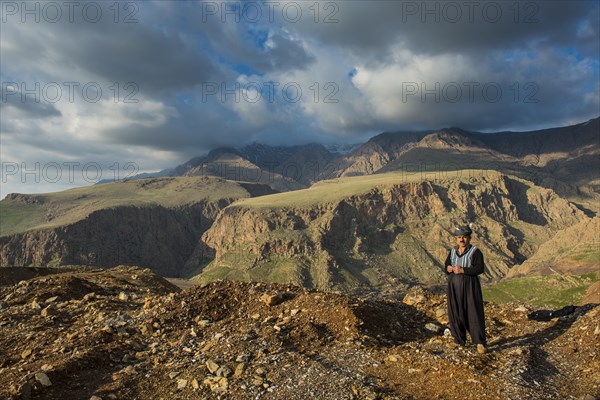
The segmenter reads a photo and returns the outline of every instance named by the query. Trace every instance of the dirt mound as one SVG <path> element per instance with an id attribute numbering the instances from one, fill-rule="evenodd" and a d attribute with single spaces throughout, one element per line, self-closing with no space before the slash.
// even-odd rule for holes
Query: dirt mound
<path id="1" fill-rule="evenodd" d="M 44 398 L 87 398 L 86 382 L 93 384 L 110 381 L 111 364 L 116 360 L 113 351 L 125 352 L 124 348 L 138 348 L 139 344 L 129 339 L 130 313 L 143 305 L 142 299 L 150 294 L 163 295 L 180 289 L 148 270 L 134 267 L 120 266 L 109 270 L 92 270 L 73 267 L 70 272 L 48 274 L 44 271 L 37 271 L 34 278 L 0 289 L 0 365 L 3 379 L 0 397 L 26 398 L 40 396 Z M 60 384 L 46 387 L 47 381 L 38 377 L 42 374 Z M 24 374 L 21 364 L 26 365 L 29 372 Z M 7 368 L 16 364 L 19 368 Z"/>
<path id="2" fill-rule="evenodd" d="M 445 298 L 442 292 L 413 287 L 408 293 L 371 293 L 365 297 L 316 291 L 289 285 L 219 281 L 181 291 L 148 270 L 131 267 L 119 267 L 111 270 L 78 272 L 42 276 L 0 289 L 0 399 L 90 399 L 93 395 L 103 399 L 261 399 L 318 399 L 525 398 L 577 398 L 598 393 L 600 380 L 598 346 L 600 335 L 600 307 L 589 305 L 576 308 L 573 313 L 543 323 L 526 318 L 533 310 L 517 304 L 485 305 L 490 353 L 479 356 L 473 346 L 454 348 L 451 338 L 444 336 Z"/>
<path id="3" fill-rule="evenodd" d="M 39 276 L 70 272 L 80 271 L 86 268 L 91 271 L 95 268 L 89 267 L 77 267 L 65 266 L 60 268 L 55 268 L 47 267 L 49 268 L 29 267 L 6 267 L 0 268 L 0 287 L 13 285 L 25 280 L 29 280 Z"/>
<path id="4" fill-rule="evenodd" d="M 284 333 L 287 345 L 303 349 L 323 344 L 332 340 L 357 340 L 368 338 L 385 343 L 400 343 L 413 340 L 419 335 L 426 334 L 422 328 L 427 322 L 434 322 L 423 313 L 402 303 L 386 301 L 362 300 L 343 294 L 324 293 L 295 286 L 264 283 L 254 283 L 227 281 L 218 281 L 186 290 L 168 297 L 166 301 L 150 301 L 154 306 L 144 311 L 145 315 L 165 328 L 163 332 L 175 337 L 184 331 L 195 327 L 199 324 L 218 326 L 220 330 L 224 324 L 229 329 L 241 329 L 254 325 L 270 334 L 273 330 Z M 278 299 L 277 304 L 270 305 L 264 300 L 270 297 Z"/>
<path id="5" fill-rule="evenodd" d="M 80 300 L 86 295 L 92 293 L 104 296 L 118 295 L 123 290 L 137 292 L 141 294 L 149 291 L 159 294 L 169 293 L 178 289 L 173 285 L 149 271 L 135 267 L 120 266 L 112 269 L 107 274 L 101 269 L 91 269 L 84 267 L 80 268 L 74 267 L 65 271 L 55 272 L 51 270 L 46 272 L 43 268 L 38 268 L 33 272 L 34 277 L 28 280 L 21 280 L 9 293 L 9 298 L 14 306 L 34 301 L 44 302 L 49 298 L 56 297 L 61 300 Z M 21 272 L 18 276 L 27 276 Z"/>

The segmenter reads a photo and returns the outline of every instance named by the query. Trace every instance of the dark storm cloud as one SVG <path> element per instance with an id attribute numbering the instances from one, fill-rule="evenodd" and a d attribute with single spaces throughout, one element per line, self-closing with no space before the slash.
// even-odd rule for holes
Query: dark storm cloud
<path id="1" fill-rule="evenodd" d="M 303 69 L 307 67 L 310 63 L 314 62 L 314 57 L 306 53 L 300 42 L 289 39 L 279 34 L 275 34 L 271 39 L 272 47 L 257 60 L 253 60 L 252 65 L 255 69 L 263 71 L 284 70 Z"/>
<path id="2" fill-rule="evenodd" d="M 142 24 L 115 24 L 108 21 L 95 24 L 86 23 L 72 24 L 66 22 L 59 24 L 41 24 L 29 27 L 23 24 L 16 24 L 4 28 L 5 40 L 13 45 L 3 51 L 3 57 L 11 61 L 5 67 L 14 75 L 21 69 L 37 76 L 48 74 L 60 74 L 60 69 L 64 68 L 63 80 L 70 78 L 69 71 L 73 70 L 89 79 L 102 79 L 115 82 L 135 82 L 150 96 L 195 85 L 210 79 L 214 76 L 216 69 L 206 55 L 196 49 L 194 45 L 184 41 L 177 31 L 172 29 L 164 30 L 156 30 Z"/>
<path id="3" fill-rule="evenodd" d="M 270 30 L 271 26 L 262 24 L 249 26 L 245 24 L 227 20 L 223 22 L 218 18 L 208 18 L 206 22 L 202 22 L 201 12 L 195 8 L 195 17 L 187 15 L 192 20 L 186 28 L 196 32 L 204 39 L 207 44 L 206 48 L 217 54 L 219 58 L 229 64 L 241 64 L 261 73 L 299 69 L 304 69 L 315 61 L 314 56 L 308 53 L 303 47 L 301 42 L 290 37 L 282 32 L 274 32 Z"/>
<path id="4" fill-rule="evenodd" d="M 21 118 L 31 118 L 35 119 L 53 117 L 59 117 L 63 114 L 53 105 L 42 101 L 36 102 L 31 94 L 25 95 L 19 90 L 12 90 L 10 86 L 5 82 L 3 82 L 2 95 L 2 99 L 0 103 L 0 115 L 4 114 L 6 118 L 8 112 L 11 107 L 17 110 L 17 115 Z M 29 101 L 26 101 L 27 96 L 29 96 Z"/>
<path id="5" fill-rule="evenodd" d="M 576 45 L 586 51 L 597 55 L 598 17 L 598 3 L 594 1 L 541 1 L 519 2 L 497 1 L 381 1 L 337 1 L 338 7 L 334 15 L 336 22 L 315 23 L 309 18 L 285 25 L 290 29 L 315 38 L 330 46 L 341 46 L 358 55 L 385 60 L 391 47 L 401 43 L 408 49 L 417 54 L 459 53 L 476 55 L 490 51 L 533 46 L 547 46 Z M 577 37 L 578 30 L 587 23 L 589 31 L 584 37 Z"/>
<path id="6" fill-rule="evenodd" d="M 214 74 L 215 70 L 210 61 L 186 46 L 176 34 L 168 35 L 145 31 L 124 32 L 120 35 L 110 35 L 91 38 L 87 41 L 85 46 L 73 44 L 65 49 L 65 55 L 72 59 L 77 60 L 80 66 L 90 72 L 102 77 L 120 82 L 135 81 L 145 92 L 154 93 L 181 89 L 195 85 L 211 79 Z"/>
<path id="7" fill-rule="evenodd" d="M 371 78 L 360 88 L 376 108 L 385 108 L 385 102 L 396 103 L 398 112 L 375 120 L 374 125 L 386 126 L 391 122 L 403 126 L 427 129 L 451 125 L 474 129 L 497 130 L 509 127 L 519 130 L 563 124 L 567 120 L 585 120 L 597 116 L 599 107 L 598 94 L 599 19 L 600 3 L 591 1 L 502 2 L 496 1 L 451 2 L 447 1 L 372 1 L 368 2 L 339 2 L 335 17 L 338 22 L 317 24 L 305 19 L 299 23 L 286 25 L 291 31 L 332 47 L 341 48 Z M 460 84 L 473 81 L 480 89 L 485 85 L 496 85 L 502 88 L 502 96 L 492 102 L 476 91 L 474 101 L 467 101 L 465 93 L 457 103 L 443 94 L 445 85 Z M 422 90 L 412 99 L 401 101 L 401 90 L 390 90 L 386 98 L 369 87 L 400 87 L 405 83 L 435 91 L 434 86 L 439 83 L 438 100 L 432 95 L 421 98 Z M 387 68 L 397 71 L 392 77 L 385 73 Z"/>
<path id="8" fill-rule="evenodd" d="M 209 148 L 229 144 L 240 138 L 244 133 L 244 129 L 237 123 L 235 114 L 227 111 L 213 109 L 212 112 L 205 109 L 198 110 L 186 110 L 176 118 L 169 119 L 168 123 L 150 127 L 137 124 L 109 129 L 104 132 L 103 137 L 106 142 L 126 146 L 134 146 L 142 143 L 149 148 L 158 150 L 182 152 L 188 149 Z"/>

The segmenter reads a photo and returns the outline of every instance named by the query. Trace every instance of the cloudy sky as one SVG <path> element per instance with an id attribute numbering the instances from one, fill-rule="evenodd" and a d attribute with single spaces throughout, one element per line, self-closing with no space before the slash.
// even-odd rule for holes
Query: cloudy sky
<path id="1" fill-rule="evenodd" d="M 0 67 L 2 94 L 0 105 L 0 156 L 2 167 L 0 198 L 11 192 L 29 193 L 55 191 L 103 179 L 172 167 L 220 145 L 240 146 L 255 141 L 276 145 L 309 143 L 353 143 L 386 130 L 431 129 L 452 126 L 478 131 L 527 130 L 578 123 L 598 116 L 600 107 L 599 48 L 600 9 L 598 1 L 277 1 L 229 2 L 201 1 L 47 2 L 1 2 Z"/>

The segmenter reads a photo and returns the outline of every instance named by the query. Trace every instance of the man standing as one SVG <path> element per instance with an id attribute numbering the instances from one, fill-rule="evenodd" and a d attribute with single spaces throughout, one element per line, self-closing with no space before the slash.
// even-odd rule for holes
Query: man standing
<path id="1" fill-rule="evenodd" d="M 484 271 L 484 261 L 482 252 L 470 244 L 472 231 L 468 225 L 455 230 L 454 234 L 458 246 L 450 251 L 445 263 L 445 267 L 448 278 L 447 294 L 448 314 L 450 329 L 456 343 L 464 346 L 466 342 L 466 331 L 468 330 L 473 343 L 477 344 L 478 353 L 483 354 L 487 352 L 486 344 L 484 310 L 482 292 L 479 277 Z"/>

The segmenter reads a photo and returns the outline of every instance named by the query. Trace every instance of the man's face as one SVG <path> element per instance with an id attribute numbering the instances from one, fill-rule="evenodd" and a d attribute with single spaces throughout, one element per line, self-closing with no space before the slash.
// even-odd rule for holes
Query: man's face
<path id="1" fill-rule="evenodd" d="M 465 247 L 468 245 L 469 245 L 471 238 L 470 236 L 462 236 L 462 235 L 456 237 L 456 240 L 459 247 Z"/>

